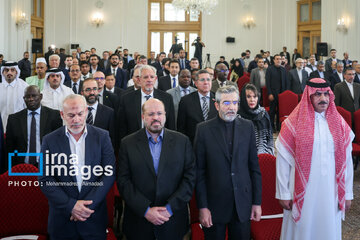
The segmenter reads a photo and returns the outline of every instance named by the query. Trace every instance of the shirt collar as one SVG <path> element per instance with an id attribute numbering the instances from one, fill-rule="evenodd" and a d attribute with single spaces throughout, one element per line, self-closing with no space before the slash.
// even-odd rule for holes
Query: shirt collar
<path id="1" fill-rule="evenodd" d="M 3 84 L 7 84 L 4 86 L 9 87 L 10 86 L 14 88 L 15 87 L 17 82 L 17 78 L 16 78 L 10 83 L 9 84 L 6 80 L 2 81 L 5 83 Z"/>
<path id="2" fill-rule="evenodd" d="M 152 137 L 151 135 L 145 127 L 146 136 L 147 134 L 147 139 L 153 143 L 156 144 L 156 143 Z M 161 142 L 163 139 L 164 130 L 163 128 L 158 138 L 158 142 L 157 143 Z"/>
<path id="3" fill-rule="evenodd" d="M 179 85 L 179 87 L 180 91 L 181 91 L 185 90 L 190 91 L 190 87 L 184 88 Z"/>
<path id="4" fill-rule="evenodd" d="M 320 118 L 326 119 L 326 114 L 325 116 L 326 111 L 324 111 L 321 113 L 315 112 L 315 119 L 322 119 Z"/>
<path id="5" fill-rule="evenodd" d="M 40 115 L 41 108 L 41 104 L 40 107 L 33 112 L 35 112 Z M 30 114 L 34 111 L 27 109 L 27 110 L 28 115 L 32 115 Z"/>
<path id="6" fill-rule="evenodd" d="M 354 81 L 350 83 L 345 80 L 344 80 L 348 86 L 353 86 Z"/>
<path id="7" fill-rule="evenodd" d="M 94 104 L 94 105 L 91 106 L 87 105 L 87 107 L 91 107 L 96 111 L 99 103 L 98 102 L 97 100 Z"/>
<path id="8" fill-rule="evenodd" d="M 144 97 L 149 95 L 153 98 L 154 89 L 150 94 L 148 94 L 144 93 L 142 89 L 141 90 L 141 94 L 143 99 Z"/>
<path id="9" fill-rule="evenodd" d="M 210 93 L 209 91 L 205 97 L 208 99 L 210 98 Z M 203 96 L 204 97 L 204 95 L 202 95 L 199 91 L 198 93 L 200 100 Z"/>

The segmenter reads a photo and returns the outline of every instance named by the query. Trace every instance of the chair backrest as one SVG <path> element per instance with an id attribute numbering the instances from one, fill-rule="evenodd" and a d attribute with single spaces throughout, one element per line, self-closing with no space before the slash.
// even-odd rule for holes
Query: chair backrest
<path id="1" fill-rule="evenodd" d="M 0 217 L 3 221 L 0 225 L 0 237 L 27 234 L 38 234 L 47 235 L 48 205 L 47 199 L 40 189 L 37 178 L 36 176 L 9 176 L 7 171 L 0 176 Z M 38 170 L 35 166 L 28 164 L 20 164 L 12 167 L 12 172 L 38 172 Z"/>
<path id="2" fill-rule="evenodd" d="M 290 114 L 298 104 L 298 95 L 289 90 L 286 90 L 278 95 L 279 109 L 279 116 L 280 118 L 283 117 L 290 115 Z"/>
<path id="3" fill-rule="evenodd" d="M 273 155 L 267 154 L 258 154 L 260 168 L 262 176 L 262 205 L 261 203 L 262 211 L 262 215 L 271 215 L 280 214 L 284 212 L 280 205 L 278 200 L 275 198 L 276 186 L 276 159 Z"/>
<path id="4" fill-rule="evenodd" d="M 250 78 L 246 75 L 245 74 L 239 78 L 238 79 L 237 83 L 239 91 L 240 93 L 242 89 L 244 85 L 245 85 L 250 82 Z"/>
<path id="5" fill-rule="evenodd" d="M 266 87 L 262 87 L 261 89 L 262 97 L 263 103 L 262 101 L 262 106 L 265 107 L 269 107 L 270 105 L 268 97 L 268 92 Z"/>
<path id="6" fill-rule="evenodd" d="M 351 112 L 350 112 L 339 106 L 335 107 L 337 108 L 337 110 L 347 123 L 350 127 L 351 129 L 352 127 L 352 119 Z"/>
<path id="7" fill-rule="evenodd" d="M 360 144 L 360 109 L 355 112 L 354 111 L 354 115 L 355 131 L 355 141 Z"/>

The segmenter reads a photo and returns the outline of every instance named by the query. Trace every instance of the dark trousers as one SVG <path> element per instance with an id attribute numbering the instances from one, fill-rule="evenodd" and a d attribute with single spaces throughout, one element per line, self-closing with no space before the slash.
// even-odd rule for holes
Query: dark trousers
<path id="1" fill-rule="evenodd" d="M 278 100 L 277 96 L 274 96 L 274 100 L 272 101 L 270 101 L 270 112 L 269 112 L 271 123 L 274 132 L 275 131 L 280 129 L 279 122 L 279 115 L 278 104 Z M 276 124 L 275 121 L 275 114 L 276 116 Z"/>
<path id="2" fill-rule="evenodd" d="M 213 224 L 213 226 L 209 228 L 207 228 L 203 227 L 204 234 L 205 238 L 205 240 L 225 240 L 226 234 L 226 228 L 228 228 L 228 240 L 250 240 L 250 220 L 249 220 L 245 222 L 239 222 L 237 214 L 235 208 L 234 209 L 234 213 L 232 218 L 230 222 L 226 224 Z"/>

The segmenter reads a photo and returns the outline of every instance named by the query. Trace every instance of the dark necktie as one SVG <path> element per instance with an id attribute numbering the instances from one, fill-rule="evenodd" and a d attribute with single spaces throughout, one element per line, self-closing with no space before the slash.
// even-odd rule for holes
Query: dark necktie
<path id="1" fill-rule="evenodd" d="M 87 124 L 93 125 L 94 120 L 93 122 L 93 117 L 92 110 L 95 108 L 91 107 L 88 107 L 88 115 L 86 121 Z"/>
<path id="2" fill-rule="evenodd" d="M 184 61 L 186 60 L 182 59 L 181 62 L 181 69 L 184 69 L 185 67 Z"/>
<path id="3" fill-rule="evenodd" d="M 116 71 L 117 70 L 113 69 L 113 74 L 115 78 L 116 76 Z"/>
<path id="4" fill-rule="evenodd" d="M 77 83 L 75 83 L 77 82 L 73 83 L 73 85 L 72 89 L 75 94 L 77 94 L 77 87 L 76 89 Z"/>
<path id="5" fill-rule="evenodd" d="M 202 109 L 204 120 L 207 120 L 208 116 L 209 109 L 208 106 L 206 97 L 203 96 L 202 98 L 203 102 L 203 106 Z"/>
<path id="6" fill-rule="evenodd" d="M 187 89 L 182 89 L 183 95 L 182 93 L 182 97 L 187 95 L 188 91 Z"/>
<path id="7" fill-rule="evenodd" d="M 150 97 L 151 99 L 151 95 L 146 95 L 145 97 L 147 102 L 147 99 L 148 101 Z"/>
<path id="8" fill-rule="evenodd" d="M 36 145 L 36 121 L 35 116 L 36 112 L 34 111 L 31 112 L 32 116 L 30 130 L 30 134 L 29 149 L 29 153 L 35 153 L 37 152 Z M 35 165 L 37 165 L 36 159 L 37 158 L 32 156 L 30 157 L 29 158 L 29 163 Z"/>
<path id="9" fill-rule="evenodd" d="M 173 78 L 173 84 L 172 88 L 175 88 L 176 86 L 176 78 Z"/>

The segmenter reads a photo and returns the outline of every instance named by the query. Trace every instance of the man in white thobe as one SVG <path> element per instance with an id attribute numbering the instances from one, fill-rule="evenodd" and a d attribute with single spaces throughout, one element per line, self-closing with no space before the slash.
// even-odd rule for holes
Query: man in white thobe
<path id="1" fill-rule="evenodd" d="M 43 92 L 42 90 L 43 98 L 41 102 L 42 105 L 56 110 L 61 110 L 62 102 L 65 97 L 71 94 L 73 94 L 73 90 L 63 84 L 64 82 L 65 77 L 61 69 L 56 68 L 52 68 L 46 72 L 44 87 Z"/>
<path id="2" fill-rule="evenodd" d="M 281 233 L 281 239 L 287 240 L 322 239 L 330 240 L 341 239 L 341 219 L 344 219 L 345 211 L 349 209 L 353 198 L 353 169 L 351 152 L 354 135 L 350 128 L 338 112 L 334 103 L 334 95 L 326 81 L 318 77 L 307 82 L 301 101 L 282 126 L 276 145 L 278 151 L 276 165 L 276 196 L 284 210 L 284 214 Z"/>
<path id="3" fill-rule="evenodd" d="M 0 111 L 3 125 L 3 129 L 6 129 L 7 121 L 9 115 L 14 113 L 20 111 L 26 107 L 25 103 L 23 99 L 25 89 L 28 85 L 26 82 L 19 78 L 20 74 L 20 70 L 17 63 L 7 61 L 1 68 L 1 74 L 3 80 L 0 85 Z"/>

